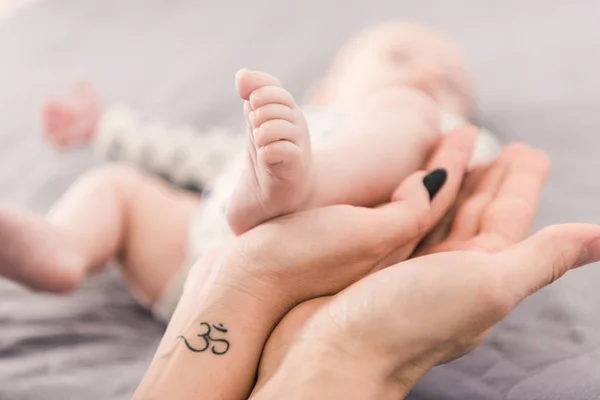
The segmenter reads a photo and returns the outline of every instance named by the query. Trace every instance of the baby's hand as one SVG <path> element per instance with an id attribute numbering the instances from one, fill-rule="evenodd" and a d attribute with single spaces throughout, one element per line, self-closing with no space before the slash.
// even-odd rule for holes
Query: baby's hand
<path id="1" fill-rule="evenodd" d="M 102 110 L 101 104 L 88 82 L 78 82 L 72 89 L 71 97 L 65 100 L 50 99 L 44 102 L 42 106 L 42 126 L 44 136 L 49 140 L 51 144 L 58 148 L 66 148 L 75 146 L 85 144 L 91 139 L 96 132 Z"/>

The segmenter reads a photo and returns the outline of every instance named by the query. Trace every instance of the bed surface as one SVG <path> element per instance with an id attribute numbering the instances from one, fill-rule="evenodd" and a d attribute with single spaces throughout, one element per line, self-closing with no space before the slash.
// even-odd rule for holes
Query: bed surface
<path id="1" fill-rule="evenodd" d="M 251 2 L 140 0 L 53 0 L 39 4 L 0 24 L 0 202 L 44 211 L 81 172 L 98 163 L 87 150 L 58 154 L 47 147 L 40 138 L 36 115 L 40 100 L 49 93 L 62 93 L 77 76 L 92 79 L 106 99 L 128 103 L 150 115 L 178 123 L 187 122 L 201 128 L 214 124 L 240 126 L 242 109 L 234 94 L 233 73 L 240 67 L 265 69 L 277 75 L 298 96 L 322 73 L 335 50 L 358 28 L 388 18 L 411 18 L 435 24 L 457 38 L 469 54 L 477 77 L 481 123 L 498 133 L 503 141 L 521 140 L 547 151 L 553 160 L 553 171 L 544 194 L 535 229 L 552 223 L 582 221 L 600 223 L 600 131 L 600 2 L 593 0 L 547 0 L 484 2 L 476 0 L 362 1 L 307 0 L 300 2 L 257 0 Z M 89 280 L 78 292 L 68 298 L 32 294 L 0 280 L 0 400 L 128 399 L 144 371 L 163 330 L 130 296 L 114 270 Z M 410 399 L 460 399 L 585 400 L 600 399 L 600 265 L 578 270 L 525 302 L 494 330 L 489 340 L 470 356 L 432 371 L 413 392 Z"/>

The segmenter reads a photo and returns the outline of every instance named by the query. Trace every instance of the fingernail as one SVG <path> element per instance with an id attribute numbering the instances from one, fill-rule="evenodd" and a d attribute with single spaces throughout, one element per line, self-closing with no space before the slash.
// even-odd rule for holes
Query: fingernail
<path id="1" fill-rule="evenodd" d="M 588 243 L 580 259 L 577 264 L 577 267 L 579 267 L 592 263 L 600 261 L 600 238 L 597 238 Z"/>
<path id="2" fill-rule="evenodd" d="M 447 177 L 447 173 L 445 169 L 437 169 L 427 174 L 423 179 L 423 183 L 429 194 L 430 199 L 431 201 L 435 197 L 446 181 Z"/>

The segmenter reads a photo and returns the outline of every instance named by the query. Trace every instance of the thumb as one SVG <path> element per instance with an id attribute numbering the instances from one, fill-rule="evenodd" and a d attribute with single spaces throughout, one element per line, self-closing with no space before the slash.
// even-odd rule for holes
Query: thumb
<path id="1" fill-rule="evenodd" d="M 419 239 L 441 220 L 455 202 L 462 183 L 478 132 L 471 127 L 461 127 L 443 139 L 439 147 L 428 164 L 431 173 L 417 172 L 407 178 L 394 192 L 392 196 L 392 202 L 389 206 L 392 210 L 403 205 L 413 209 L 412 216 L 413 221 L 419 229 L 414 236 Z M 395 202 L 400 200 L 400 204 Z"/>
<path id="2" fill-rule="evenodd" d="M 395 250 L 402 246 L 412 244 L 422 238 L 434 225 L 436 221 L 431 218 L 431 201 L 445 185 L 447 174 L 445 169 L 438 169 L 428 173 L 421 171 L 415 172 L 405 179 L 395 192 L 393 201 L 373 210 L 371 223 L 378 227 L 382 235 L 378 237 L 389 244 L 391 249 Z M 411 246 L 404 258 L 408 256 L 412 250 Z"/>
<path id="3" fill-rule="evenodd" d="M 600 226 L 588 224 L 564 224 L 551 226 L 543 229 L 529 238 L 510 248 L 494 256 L 501 257 L 502 264 L 506 266 L 499 271 L 505 279 L 506 287 L 516 291 L 517 301 L 521 301 L 527 297 L 560 278 L 570 270 L 591 263 L 600 261 Z"/>
<path id="4" fill-rule="evenodd" d="M 392 196 L 392 203 L 388 204 L 377 209 L 372 217 L 378 228 L 378 238 L 382 237 L 389 241 L 385 243 L 396 247 L 406 245 L 412 251 L 418 242 L 446 213 L 455 201 L 461 185 L 472 151 L 477 134 L 477 130 L 470 127 L 461 127 L 443 139 L 440 145 L 428 164 L 431 168 L 438 168 L 428 173 L 421 171 L 414 173 L 404 180 Z M 407 257 L 394 254 L 395 260 L 400 261 Z"/>

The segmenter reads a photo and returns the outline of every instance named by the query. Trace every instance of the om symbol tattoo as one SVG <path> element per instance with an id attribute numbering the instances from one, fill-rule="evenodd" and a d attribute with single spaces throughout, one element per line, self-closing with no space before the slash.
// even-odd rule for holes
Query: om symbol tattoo
<path id="1" fill-rule="evenodd" d="M 199 323 L 205 332 L 195 335 L 203 340 L 203 345 L 199 346 L 192 346 L 185 336 L 178 336 L 178 339 L 182 339 L 189 350 L 199 353 L 206 351 L 210 348 L 212 353 L 216 355 L 222 355 L 228 352 L 230 344 L 227 340 L 219 338 L 214 338 L 212 335 L 212 329 L 216 330 L 220 334 L 225 334 L 229 331 L 220 323 L 211 327 L 209 323 L 203 322 Z"/>

